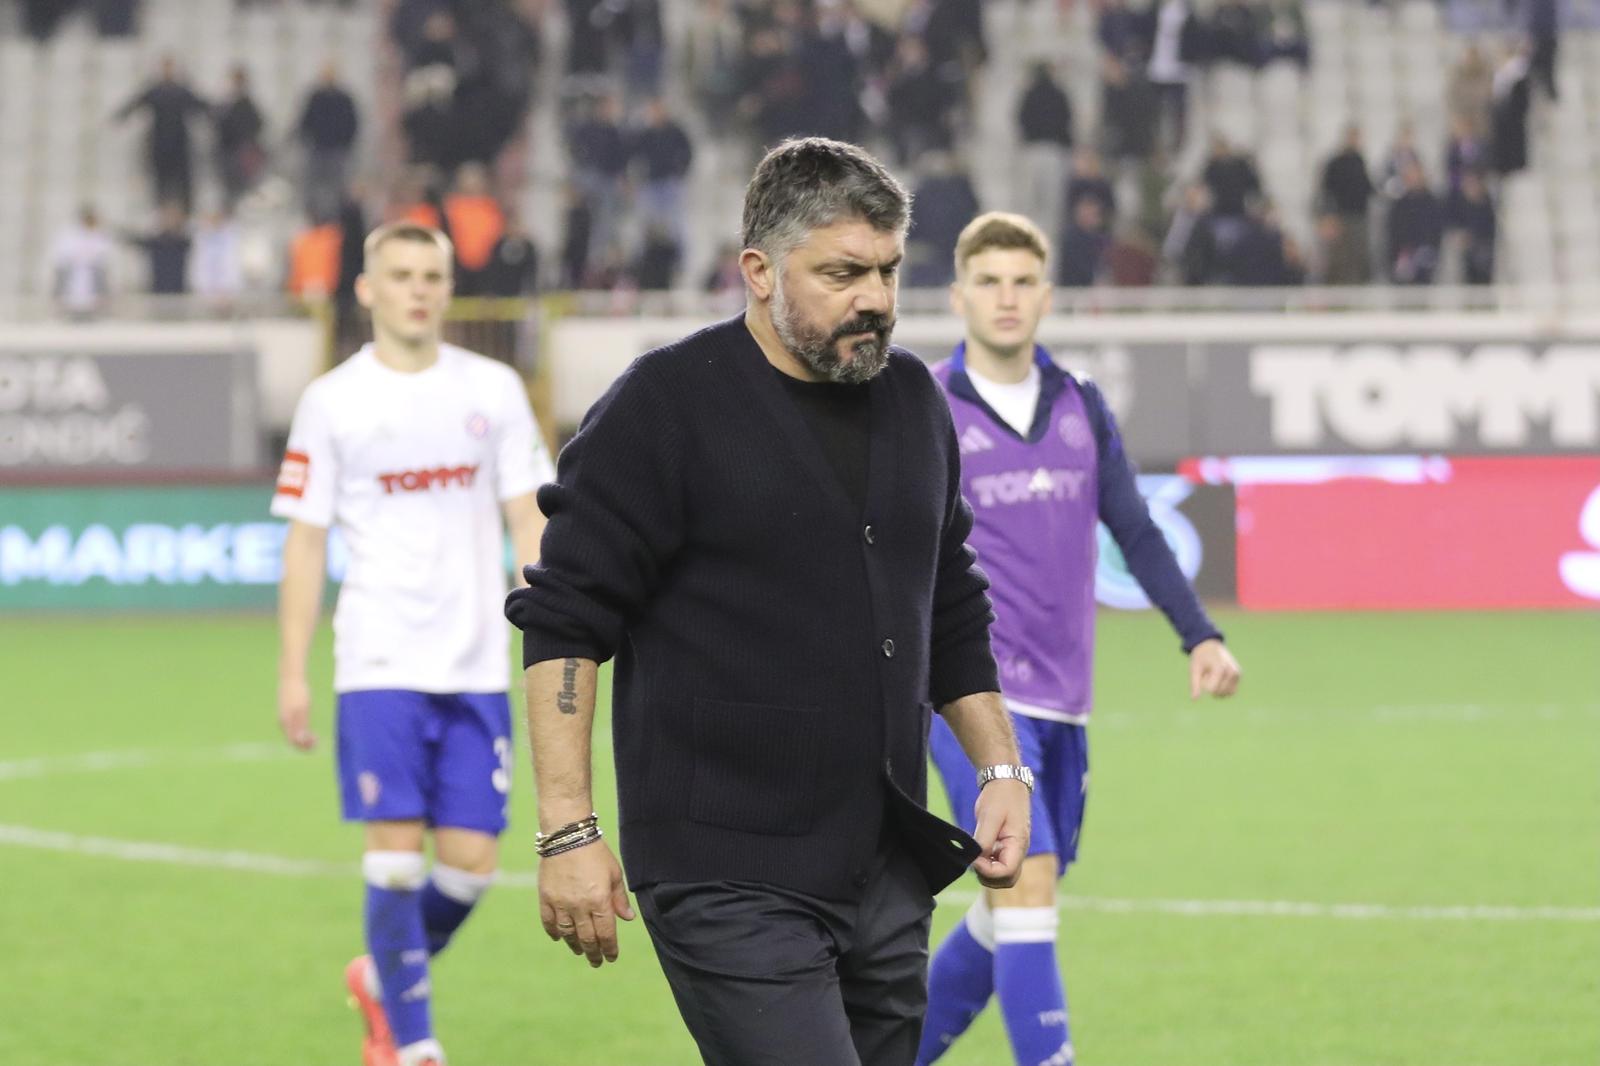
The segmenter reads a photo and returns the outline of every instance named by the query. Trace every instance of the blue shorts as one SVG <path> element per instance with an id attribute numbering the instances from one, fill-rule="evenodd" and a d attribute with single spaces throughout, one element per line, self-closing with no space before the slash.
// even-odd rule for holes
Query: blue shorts
<path id="1" fill-rule="evenodd" d="M 424 820 L 428 825 L 469 829 L 497 835 L 504 831 L 513 759 L 509 702 L 505 693 L 435 694 L 401 690 L 362 690 L 337 695 L 337 738 L 338 772 L 343 817 L 350 822 Z"/>
<path id="2" fill-rule="evenodd" d="M 1031 835 L 1028 855 L 1055 854 L 1059 876 L 1076 857 L 1085 809 L 1088 778 L 1087 740 L 1084 726 L 1011 714 L 1023 762 L 1033 770 L 1036 785 L 1031 800 Z M 978 794 L 975 769 L 943 718 L 935 714 L 930 737 L 931 756 L 944 782 L 956 822 L 970 834 L 975 828 L 974 810 Z"/>

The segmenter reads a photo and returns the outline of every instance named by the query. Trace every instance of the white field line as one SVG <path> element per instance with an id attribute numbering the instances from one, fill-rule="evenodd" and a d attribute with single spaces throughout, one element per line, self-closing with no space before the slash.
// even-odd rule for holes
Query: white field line
<path id="1" fill-rule="evenodd" d="M 1147 900 L 1067 896 L 1060 901 L 1061 910 L 1131 915 L 1156 914 L 1195 918 L 1228 917 L 1295 918 L 1346 920 L 1454 921 L 1479 922 L 1540 921 L 1585 923 L 1600 922 L 1600 908 L 1484 906 L 1393 906 L 1378 904 L 1330 904 L 1291 901 Z M 0 845 L 126 861 L 230 870 L 286 877 L 360 877 L 358 864 L 312 860 L 235 850 L 200 849 L 162 842 L 128 841 L 0 824 Z M 531 872 L 503 873 L 497 883 L 519 889 L 536 887 L 536 875 Z M 938 901 L 943 905 L 967 905 L 977 897 L 974 892 L 959 889 L 945 892 Z"/>
<path id="2" fill-rule="evenodd" d="M 1600 907 L 1464 905 L 1394 905 L 1289 901 L 1122 899 L 1066 895 L 1059 900 L 1060 910 L 1112 914 L 1154 914 L 1196 918 L 1241 917 L 1371 920 L 1501 922 L 1513 921 L 1600 922 Z M 0 824 L 0 845 L 134 862 L 229 870 L 288 877 L 360 877 L 358 863 L 306 859 L 236 850 L 203 849 L 163 842 L 131 841 Z M 94 752 L 66 756 L 0 761 L 0 783 L 13 780 L 163 765 L 258 761 L 298 756 L 280 742 L 253 742 L 186 751 L 139 750 Z M 948 889 L 937 901 L 943 906 L 968 906 L 978 898 L 973 889 Z M 513 888 L 536 888 L 536 875 L 531 872 L 503 872 L 496 883 Z"/>

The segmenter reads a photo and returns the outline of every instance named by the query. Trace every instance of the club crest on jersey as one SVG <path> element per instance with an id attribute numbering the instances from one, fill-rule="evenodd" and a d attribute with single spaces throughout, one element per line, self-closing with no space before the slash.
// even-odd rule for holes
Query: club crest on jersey
<path id="1" fill-rule="evenodd" d="M 1077 449 L 1085 448 L 1091 443 L 1092 437 L 1085 419 L 1072 411 L 1063 415 L 1058 422 L 1058 431 L 1061 438 L 1068 446 Z"/>
<path id="2" fill-rule="evenodd" d="M 474 439 L 482 440 L 488 435 L 490 427 L 489 418 L 480 412 L 475 412 L 468 417 L 466 424 L 466 432 Z"/>
<path id="3" fill-rule="evenodd" d="M 279 472 L 275 490 L 276 494 L 297 498 L 303 497 L 309 470 L 309 456 L 305 453 L 291 450 L 286 452 Z"/>
<path id="4" fill-rule="evenodd" d="M 479 466 L 473 465 L 446 467 L 378 474 L 377 478 L 387 495 L 399 492 L 414 492 L 453 487 L 469 488 L 473 486 Z"/>

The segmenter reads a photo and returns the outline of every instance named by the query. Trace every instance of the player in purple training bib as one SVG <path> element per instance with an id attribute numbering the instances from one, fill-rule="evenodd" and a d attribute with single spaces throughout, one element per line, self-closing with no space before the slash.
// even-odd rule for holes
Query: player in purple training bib
<path id="1" fill-rule="evenodd" d="M 1240 670 L 1188 583 L 1140 495 L 1113 417 L 1095 384 L 1058 367 L 1033 338 L 1050 301 L 1048 241 L 1036 225 L 1019 215 L 990 212 L 970 222 L 958 239 L 952 305 L 965 322 L 965 341 L 934 371 L 949 399 L 961 453 L 964 494 L 975 515 L 969 542 L 990 580 L 995 613 L 991 641 L 1024 762 L 1035 770 L 1031 841 L 1017 886 L 986 891 L 938 950 L 931 965 L 928 1012 L 917 1063 L 932 1063 L 965 1030 L 993 994 L 998 997 L 1016 1062 L 1025 1066 L 1072 1066 L 1074 1059 L 1055 943 L 1057 934 L 1056 883 L 1076 855 L 1088 784 L 1086 725 L 1091 708 L 1098 522 L 1105 522 L 1136 579 L 1177 630 L 1190 661 L 1190 694 L 1232 695 Z M 958 818 L 969 831 L 978 784 L 972 767 L 951 734 L 936 720 L 930 748 Z"/>
<path id="2" fill-rule="evenodd" d="M 338 527 L 349 547 L 349 562 L 333 618 L 339 785 L 344 818 L 364 823 L 365 934 L 368 951 L 347 965 L 344 980 L 366 1023 L 362 1066 L 440 1066 L 444 1056 L 432 1026 L 429 959 L 446 945 L 494 879 L 512 766 L 503 541 L 508 529 L 519 563 L 535 560 L 544 523 L 533 494 L 555 475 L 518 374 L 506 365 L 441 342 L 442 318 L 451 298 L 452 246 L 439 230 L 394 222 L 368 236 L 356 295 L 372 314 L 374 341 L 308 386 L 297 407 L 271 509 L 289 522 L 280 595 L 279 722 L 289 742 L 305 751 L 312 748 L 306 663 L 319 615 L 329 528 Z M 435 861 L 430 872 L 422 850 L 431 831 Z"/>

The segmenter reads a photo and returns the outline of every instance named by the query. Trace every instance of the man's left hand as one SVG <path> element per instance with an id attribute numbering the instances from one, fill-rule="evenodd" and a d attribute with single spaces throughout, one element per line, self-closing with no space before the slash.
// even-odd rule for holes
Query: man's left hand
<path id="1" fill-rule="evenodd" d="M 1212 638 L 1197 645 L 1190 651 L 1190 681 L 1191 699 L 1196 699 L 1203 693 L 1222 698 L 1230 696 L 1237 690 L 1241 674 L 1240 666 L 1220 639 Z"/>
<path id="2" fill-rule="evenodd" d="M 1000 779 L 989 782 L 980 790 L 975 809 L 976 823 L 974 837 L 983 852 L 971 865 L 983 886 L 990 888 L 1009 888 L 1016 884 L 1028 848 L 1030 829 L 1030 792 L 1025 784 L 1018 780 Z"/>

